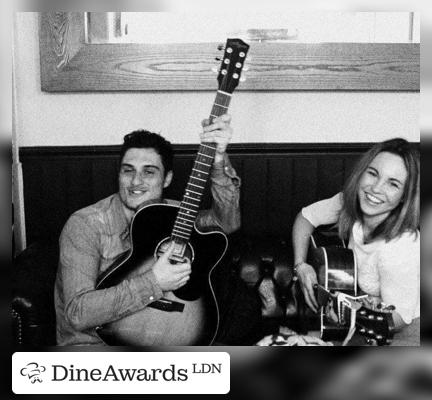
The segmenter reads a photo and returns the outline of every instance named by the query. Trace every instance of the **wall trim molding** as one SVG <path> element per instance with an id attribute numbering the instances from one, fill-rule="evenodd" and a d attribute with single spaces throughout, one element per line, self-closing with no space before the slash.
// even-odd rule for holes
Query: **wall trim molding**
<path id="1" fill-rule="evenodd" d="M 237 143 L 230 144 L 228 148 L 228 153 L 233 154 L 258 154 L 265 153 L 269 154 L 298 153 L 328 153 L 337 152 L 356 153 L 367 150 L 375 144 L 374 142 L 337 143 L 333 142 L 331 143 L 247 143 L 243 144 Z M 20 148 L 20 156 L 25 157 L 42 156 L 54 156 L 81 155 L 86 156 L 90 155 L 101 156 L 113 156 L 119 154 L 120 145 L 99 145 L 95 146 L 26 146 Z M 199 144 L 173 144 L 174 151 L 176 155 L 188 155 L 197 151 Z"/>

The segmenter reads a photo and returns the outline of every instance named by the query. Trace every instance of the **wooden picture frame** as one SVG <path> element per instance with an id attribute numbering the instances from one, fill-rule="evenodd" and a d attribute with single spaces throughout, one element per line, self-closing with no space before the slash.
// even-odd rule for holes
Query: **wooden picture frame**
<path id="1" fill-rule="evenodd" d="M 40 31 L 41 87 L 43 91 L 52 92 L 97 91 L 198 91 L 215 90 L 217 86 L 215 74 L 210 71 L 215 64 L 217 43 L 177 44 L 87 44 L 83 11 L 40 13 Z M 376 43 L 322 43 L 316 44 L 252 42 L 249 53 L 251 60 L 247 74 L 247 80 L 240 85 L 239 90 L 250 91 L 323 90 L 368 91 L 420 91 L 420 44 Z"/>

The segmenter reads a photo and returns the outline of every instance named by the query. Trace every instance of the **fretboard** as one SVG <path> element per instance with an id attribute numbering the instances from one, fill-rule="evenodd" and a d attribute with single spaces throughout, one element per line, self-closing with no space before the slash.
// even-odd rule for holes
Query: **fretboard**
<path id="1" fill-rule="evenodd" d="M 193 230 L 194 224 L 198 214 L 203 194 L 210 174 L 216 151 L 216 143 L 201 143 L 199 147 L 198 152 L 193 165 L 192 171 L 185 190 L 171 235 L 173 240 L 188 241 Z M 226 113 L 228 109 L 231 97 L 229 93 L 218 91 L 210 115 L 210 124 L 217 117 Z"/>

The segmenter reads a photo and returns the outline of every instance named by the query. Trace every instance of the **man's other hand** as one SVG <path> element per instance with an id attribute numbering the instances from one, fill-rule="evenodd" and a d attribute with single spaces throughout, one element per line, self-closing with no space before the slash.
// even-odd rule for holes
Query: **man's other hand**
<path id="1" fill-rule="evenodd" d="M 215 118 L 211 124 L 209 119 L 202 120 L 202 124 L 203 130 L 200 135 L 201 143 L 216 143 L 216 148 L 215 163 L 222 161 L 228 144 L 231 139 L 233 131 L 230 125 L 231 117 L 228 113 L 221 116 Z"/>
<path id="2" fill-rule="evenodd" d="M 190 260 L 186 259 L 187 261 L 183 263 L 172 264 L 169 259 L 174 250 L 174 243 L 171 243 L 166 252 L 157 260 L 153 266 L 153 272 L 156 278 L 156 280 L 162 291 L 169 291 L 176 290 L 186 284 L 190 277 L 191 269 L 191 265 Z"/>

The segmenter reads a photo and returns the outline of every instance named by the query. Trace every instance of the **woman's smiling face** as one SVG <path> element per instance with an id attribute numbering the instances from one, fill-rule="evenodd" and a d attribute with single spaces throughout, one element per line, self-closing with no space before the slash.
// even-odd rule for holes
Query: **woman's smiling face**
<path id="1" fill-rule="evenodd" d="M 359 181 L 358 194 L 358 198 L 364 221 L 369 225 L 375 227 L 385 220 L 390 214 L 392 210 L 398 206 L 402 199 L 408 175 L 403 159 L 399 156 L 388 152 L 381 152 L 376 156 L 363 173 Z"/>

